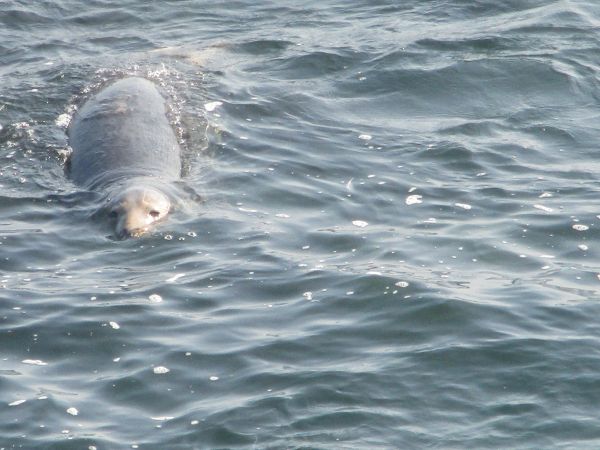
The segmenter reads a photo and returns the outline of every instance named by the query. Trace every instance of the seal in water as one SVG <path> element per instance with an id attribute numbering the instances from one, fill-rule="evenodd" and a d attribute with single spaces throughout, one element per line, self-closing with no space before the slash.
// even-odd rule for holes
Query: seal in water
<path id="1" fill-rule="evenodd" d="M 170 212 L 173 199 L 173 182 L 181 177 L 181 161 L 180 148 L 173 130 L 166 116 L 166 102 L 152 82 L 141 78 L 131 77 L 122 79 L 105 88 L 86 102 L 73 118 L 68 131 L 72 151 L 69 163 L 70 177 L 78 184 L 88 189 L 106 191 L 108 195 L 107 209 L 110 217 L 114 219 L 117 237 L 138 236 L 146 232 L 153 223 L 164 218 Z"/>

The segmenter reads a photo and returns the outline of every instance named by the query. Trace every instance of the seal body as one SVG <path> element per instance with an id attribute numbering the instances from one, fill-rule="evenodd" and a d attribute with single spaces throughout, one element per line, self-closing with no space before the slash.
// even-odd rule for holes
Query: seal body
<path id="1" fill-rule="evenodd" d="M 131 77 L 122 79 L 107 87 L 88 100 L 76 114 L 69 127 L 69 138 L 71 149 L 69 173 L 74 182 L 88 189 L 107 191 L 108 199 L 105 209 L 115 222 L 116 234 L 120 237 L 140 235 L 147 231 L 152 223 L 165 217 L 171 209 L 170 185 L 181 177 L 181 155 L 179 144 L 166 115 L 166 102 L 152 82 L 141 78 Z"/>

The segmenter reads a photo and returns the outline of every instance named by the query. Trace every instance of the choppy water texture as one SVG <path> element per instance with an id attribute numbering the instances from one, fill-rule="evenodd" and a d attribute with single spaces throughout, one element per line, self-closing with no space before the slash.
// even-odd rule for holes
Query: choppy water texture
<path id="1" fill-rule="evenodd" d="M 50 449 L 369 448 L 598 448 L 600 444 L 600 243 L 600 64 L 600 7 L 593 1 L 508 0 L 310 1 L 4 1 L 0 10 L 0 448 Z M 171 105 L 170 119 L 184 147 L 185 186 L 203 198 L 144 238 L 118 241 L 92 215 L 96 196 L 74 185 L 63 173 L 63 157 L 68 148 L 65 128 L 77 107 L 104 84 L 127 75 L 142 75 L 158 84 Z"/>

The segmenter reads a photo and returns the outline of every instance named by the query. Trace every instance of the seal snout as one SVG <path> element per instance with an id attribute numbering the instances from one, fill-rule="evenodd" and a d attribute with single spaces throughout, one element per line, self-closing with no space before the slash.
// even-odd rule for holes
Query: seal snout
<path id="1" fill-rule="evenodd" d="M 109 214 L 115 221 L 115 231 L 118 238 L 123 239 L 129 237 L 138 237 L 148 232 L 154 223 L 164 218 L 169 212 L 171 207 L 171 203 L 167 196 L 156 189 L 143 187 L 134 187 L 124 191 L 113 199 L 109 204 Z"/>

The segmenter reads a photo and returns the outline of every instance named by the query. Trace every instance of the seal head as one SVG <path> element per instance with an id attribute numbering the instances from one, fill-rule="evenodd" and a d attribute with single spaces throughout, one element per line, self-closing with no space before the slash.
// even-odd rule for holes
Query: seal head
<path id="1" fill-rule="evenodd" d="M 123 239 L 129 237 L 138 237 L 148 232 L 151 226 L 155 223 L 165 218 L 171 209 L 171 200 L 162 192 L 149 186 L 134 186 L 125 190 L 109 200 L 108 207 L 109 215 L 115 222 L 115 233 L 118 238 Z"/>

